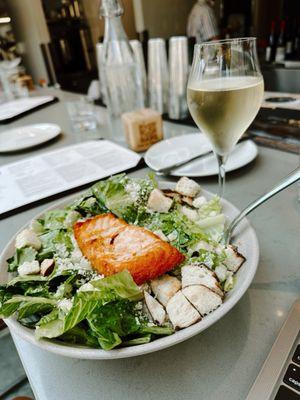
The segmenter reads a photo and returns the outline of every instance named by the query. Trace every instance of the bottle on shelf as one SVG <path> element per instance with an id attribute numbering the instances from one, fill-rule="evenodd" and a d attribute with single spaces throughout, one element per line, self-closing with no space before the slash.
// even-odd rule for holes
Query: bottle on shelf
<path id="1" fill-rule="evenodd" d="M 128 39 L 122 24 L 121 17 L 124 12 L 123 8 L 118 0 L 102 0 L 100 8 L 100 15 L 105 19 L 105 29 L 103 47 L 103 55 L 102 62 L 105 97 L 109 118 L 109 124 L 114 138 L 119 140 L 123 138 L 121 119 L 123 113 L 140 109 L 144 107 L 144 98 L 141 73 Z"/>
<path id="2" fill-rule="evenodd" d="M 294 45 L 293 58 L 300 59 L 300 19 L 297 19 L 295 25 L 294 43 Z"/>
<path id="3" fill-rule="evenodd" d="M 285 54 L 285 59 L 289 59 L 292 57 L 293 51 L 293 45 L 292 22 L 291 20 L 287 20 L 286 27 L 286 35 Z"/>
<path id="4" fill-rule="evenodd" d="M 285 59 L 286 40 L 285 39 L 285 22 L 283 19 L 280 23 L 280 30 L 277 42 L 277 44 L 275 56 L 275 62 L 278 63 L 283 63 Z"/>
<path id="5" fill-rule="evenodd" d="M 266 48 L 265 59 L 266 62 L 269 63 L 273 62 L 275 57 L 275 50 L 276 40 L 275 31 L 276 25 L 275 21 L 272 21 L 271 24 L 270 33 L 267 46 Z"/>

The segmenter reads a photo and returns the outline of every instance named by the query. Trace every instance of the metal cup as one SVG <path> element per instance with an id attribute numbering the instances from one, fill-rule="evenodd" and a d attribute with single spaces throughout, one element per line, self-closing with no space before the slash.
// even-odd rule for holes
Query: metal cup
<path id="1" fill-rule="evenodd" d="M 168 106 L 168 88 L 169 84 L 168 71 L 166 48 L 164 39 L 157 38 L 155 39 L 150 39 L 148 42 L 148 81 L 149 103 L 149 107 L 162 113 L 167 112 Z"/>
<path id="2" fill-rule="evenodd" d="M 184 36 L 170 37 L 169 46 L 169 74 L 170 78 L 168 111 L 170 119 L 182 119 L 188 116 L 188 110 L 186 96 L 189 64 L 188 63 L 188 42 L 187 37 Z"/>
<path id="3" fill-rule="evenodd" d="M 97 43 L 96 46 L 96 56 L 98 71 L 99 84 L 100 88 L 100 92 L 101 98 L 104 104 L 106 104 L 105 97 L 105 88 L 104 84 L 105 80 L 104 72 L 103 59 L 103 43 Z"/>
<path id="4" fill-rule="evenodd" d="M 131 40 L 130 43 L 132 49 L 134 54 L 135 59 L 139 69 L 140 69 L 140 73 L 142 82 L 143 89 L 145 101 L 146 104 L 147 92 L 147 78 L 145 64 L 144 56 L 141 42 L 138 40 Z"/>

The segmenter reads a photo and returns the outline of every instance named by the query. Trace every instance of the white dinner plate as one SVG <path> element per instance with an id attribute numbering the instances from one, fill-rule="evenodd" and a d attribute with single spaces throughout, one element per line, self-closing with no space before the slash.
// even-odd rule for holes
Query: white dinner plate
<path id="1" fill-rule="evenodd" d="M 223 303 L 214 311 L 195 324 L 187 328 L 180 330 L 169 336 L 162 337 L 150 343 L 107 351 L 99 349 L 93 349 L 76 345 L 65 344 L 58 342 L 47 340 L 38 340 L 35 338 L 34 331 L 21 325 L 13 316 L 5 320 L 9 328 L 16 334 L 25 340 L 47 351 L 63 356 L 79 359 L 113 359 L 133 357 L 157 351 L 169 347 L 186 340 L 200 333 L 215 323 L 227 314 L 241 298 L 250 285 L 253 279 L 257 268 L 259 257 L 259 248 L 257 238 L 254 230 L 247 219 L 244 219 L 235 231 L 235 237 L 234 244 L 238 245 L 239 251 L 246 257 L 246 261 L 236 274 L 237 278 L 235 286 L 226 296 Z M 18 232 L 7 245 L 0 257 L 0 284 L 7 282 L 10 278 L 8 273 L 6 260 L 14 254 L 15 250 L 15 238 Z M 226 216 L 231 220 L 238 214 L 239 210 L 226 200 L 222 200 L 223 209 Z M 74 198 L 78 197 L 78 194 L 69 197 L 57 203 L 35 217 L 39 218 L 45 211 L 63 207 L 69 204 Z M 165 182 L 159 186 L 163 189 L 169 188 L 174 189 L 175 184 L 171 182 Z M 203 190 L 203 194 L 209 199 L 212 198 L 213 194 Z M 27 228 L 30 222 L 21 229 Z"/>
<path id="2" fill-rule="evenodd" d="M 26 126 L 14 128 L 6 131 L 0 132 L 0 152 L 9 152 L 18 151 L 36 146 L 52 139 L 59 135 L 61 132 L 61 128 L 57 124 L 47 123 L 41 123 L 37 124 L 29 125 Z"/>
<path id="3" fill-rule="evenodd" d="M 153 145 L 145 154 L 145 162 L 150 168 L 156 170 L 167 167 L 178 162 L 190 159 L 199 154 L 203 154 L 212 149 L 212 147 L 208 139 L 203 133 L 197 133 L 179 136 L 161 141 Z M 169 175 L 178 176 L 203 177 L 218 174 L 218 166 L 215 156 L 211 154 L 172 171 Z M 253 141 L 247 140 L 236 145 L 233 151 L 227 160 L 225 168 L 227 172 L 237 169 L 251 162 L 257 155 L 257 146 Z"/>

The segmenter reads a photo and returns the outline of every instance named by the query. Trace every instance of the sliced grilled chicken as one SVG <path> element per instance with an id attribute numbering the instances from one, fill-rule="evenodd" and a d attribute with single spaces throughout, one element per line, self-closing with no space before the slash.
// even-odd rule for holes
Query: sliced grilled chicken
<path id="1" fill-rule="evenodd" d="M 152 317 L 154 321 L 161 325 L 164 323 L 166 317 L 166 313 L 163 306 L 153 297 L 147 292 L 145 290 L 144 293 L 145 302 L 147 306 L 148 310 Z"/>
<path id="2" fill-rule="evenodd" d="M 193 206 L 193 198 L 188 196 L 184 196 L 179 193 L 178 192 L 166 189 L 164 190 L 163 191 L 164 195 L 172 199 L 181 204 L 188 204 L 189 206 Z"/>
<path id="3" fill-rule="evenodd" d="M 203 240 L 200 240 L 200 241 L 196 243 L 193 247 L 193 251 L 205 250 L 208 251 L 213 251 L 214 249 L 212 245 L 208 243 Z"/>
<path id="4" fill-rule="evenodd" d="M 234 273 L 238 271 L 238 270 L 242 265 L 245 261 L 246 259 L 242 254 L 238 252 L 236 247 L 231 245 L 228 245 L 225 250 L 226 258 L 224 262 L 224 263 L 230 271 L 234 272 Z"/>
<path id="5" fill-rule="evenodd" d="M 187 204 L 192 207 L 193 205 L 193 198 L 188 196 L 182 196 L 182 202 Z"/>
<path id="6" fill-rule="evenodd" d="M 215 292 L 223 298 L 223 292 L 220 287 L 219 283 L 214 272 L 209 269 L 203 264 L 200 265 L 187 265 L 183 266 L 181 270 L 182 278 L 182 287 L 184 288 L 191 285 L 202 285 L 207 287 Z"/>
<path id="7" fill-rule="evenodd" d="M 224 282 L 226 279 L 228 275 L 228 270 L 226 266 L 222 264 L 218 266 L 217 266 L 214 271 L 217 277 L 220 282 Z"/>
<path id="8" fill-rule="evenodd" d="M 150 284 L 152 290 L 155 296 L 159 302 L 165 306 L 166 306 L 169 300 L 173 297 L 176 292 L 180 290 L 181 286 L 181 282 L 175 277 L 167 275 L 164 275 L 160 277 L 151 281 Z"/>
<path id="9" fill-rule="evenodd" d="M 174 328 L 184 328 L 189 326 L 202 319 L 199 313 L 191 304 L 186 298 L 183 294 L 182 291 L 178 291 L 169 301 L 166 307 L 167 312 L 170 320 Z"/>
<path id="10" fill-rule="evenodd" d="M 202 285 L 192 285 L 194 286 L 189 286 L 183 289 L 182 292 L 183 294 L 188 300 L 199 312 L 203 316 L 210 313 L 222 304 L 222 300 L 220 296 L 211 290 L 206 287 Z"/>

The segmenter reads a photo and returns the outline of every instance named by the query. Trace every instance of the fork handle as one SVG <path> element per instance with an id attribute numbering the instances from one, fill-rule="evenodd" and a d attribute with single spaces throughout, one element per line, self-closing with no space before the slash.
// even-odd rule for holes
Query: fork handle
<path id="1" fill-rule="evenodd" d="M 294 183 L 300 179 L 300 167 L 298 167 L 288 175 L 269 191 L 261 196 L 257 199 L 249 204 L 246 208 L 243 209 L 237 217 L 235 217 L 226 230 L 224 234 L 224 240 L 226 244 L 228 244 L 232 235 L 233 231 L 243 218 L 262 204 L 275 195 Z"/>

